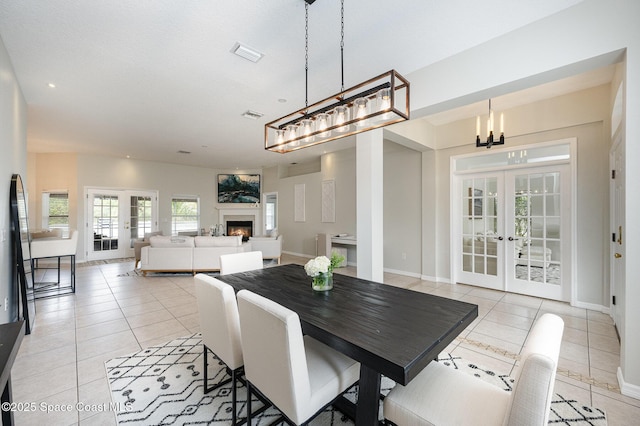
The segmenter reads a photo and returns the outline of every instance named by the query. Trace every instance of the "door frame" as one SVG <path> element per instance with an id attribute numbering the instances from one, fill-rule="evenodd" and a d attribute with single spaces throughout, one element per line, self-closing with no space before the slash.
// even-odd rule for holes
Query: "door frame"
<path id="1" fill-rule="evenodd" d="M 92 187 L 84 187 L 85 233 L 84 246 L 85 259 L 88 261 L 94 260 L 109 259 L 120 257 L 134 257 L 134 250 L 130 243 L 131 239 L 130 210 L 131 196 L 138 195 L 151 196 L 153 200 L 154 206 L 152 213 L 152 220 L 153 226 L 152 231 L 158 231 L 158 218 L 159 214 L 158 199 L 159 190 L 142 190 L 105 187 Z M 93 233 L 91 220 L 93 216 L 92 210 L 92 206 L 89 202 L 89 197 L 91 193 L 99 193 L 101 192 L 111 195 L 117 195 L 119 200 L 118 243 L 120 256 L 95 256 L 91 248 L 93 244 Z"/>
<path id="2" fill-rule="evenodd" d="M 609 314 L 613 320 L 620 338 L 624 335 L 625 297 L 626 292 L 625 285 L 625 242 L 624 232 L 626 228 L 625 208 L 618 209 L 616 201 L 616 186 L 620 180 L 625 178 L 624 164 L 623 170 L 619 170 L 616 164 L 616 153 L 622 149 L 621 161 L 625 161 L 625 157 L 624 152 L 626 147 L 623 126 L 616 134 L 609 152 L 610 162 L 610 170 L 615 170 L 616 178 L 610 178 L 610 231 L 614 238 L 610 239 L 609 250 L 610 258 L 609 265 L 610 290 L 609 301 Z M 622 180 L 622 202 L 625 200 L 624 192 L 626 192 L 626 182 Z M 619 260 L 614 257 L 618 253 L 622 256 Z M 613 296 L 616 296 L 616 304 L 613 303 Z M 617 275 L 618 271 L 622 273 Z M 620 236 L 620 229 L 622 232 Z"/>
<path id="3" fill-rule="evenodd" d="M 570 168 L 570 189 L 571 193 L 570 230 L 570 281 L 567 285 L 568 291 L 567 299 L 571 305 L 575 305 L 577 301 L 577 219 L 577 138 L 573 137 L 563 139 L 531 144 L 499 148 L 481 154 L 476 152 L 454 156 L 450 158 L 450 201 L 450 263 L 450 275 L 452 284 L 457 282 L 458 272 L 460 268 L 461 245 L 458 240 L 462 237 L 454 224 L 460 207 L 459 202 L 459 193 L 454 192 L 457 187 L 457 183 L 464 175 L 477 174 L 488 172 L 507 171 L 535 167 L 550 166 L 568 163 Z M 470 170 L 456 171 L 456 161 L 492 155 L 502 155 L 508 157 L 517 151 L 528 150 L 550 147 L 568 144 L 569 150 L 569 159 L 554 160 L 531 163 L 491 165 Z M 506 270 L 501 275 L 506 278 Z M 507 262 L 502 261 L 504 268 Z"/>

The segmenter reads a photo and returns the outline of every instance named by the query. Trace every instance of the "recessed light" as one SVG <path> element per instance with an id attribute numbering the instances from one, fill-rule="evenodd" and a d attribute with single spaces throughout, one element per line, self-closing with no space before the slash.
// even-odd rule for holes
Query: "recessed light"
<path id="1" fill-rule="evenodd" d="M 250 110 L 248 110 L 242 114 L 242 117 L 254 120 L 256 120 L 264 116 L 264 114 L 262 113 Z"/>
<path id="2" fill-rule="evenodd" d="M 286 100 L 287 99 L 282 98 L 278 99 L 278 102 L 281 103 L 285 103 L 288 101 Z"/>
<path id="3" fill-rule="evenodd" d="M 48 83 L 48 87 L 50 88 L 54 88 L 57 86 L 53 83 Z"/>
<path id="4" fill-rule="evenodd" d="M 257 63 L 264 55 L 264 54 L 239 42 L 236 42 L 231 50 L 231 52 L 239 56 L 252 62 Z"/>

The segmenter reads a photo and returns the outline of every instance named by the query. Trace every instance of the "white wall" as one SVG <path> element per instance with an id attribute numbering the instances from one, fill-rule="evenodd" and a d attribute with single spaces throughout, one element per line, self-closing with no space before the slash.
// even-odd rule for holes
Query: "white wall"
<path id="1" fill-rule="evenodd" d="M 586 0 L 573 7 L 415 72 L 407 75 L 412 87 L 412 117 L 440 111 L 444 106 L 455 107 L 560 78 L 626 59 L 625 104 L 625 119 L 626 159 L 640 159 L 640 52 L 640 26 L 637 21 L 640 14 L 640 3 L 636 0 Z M 623 393 L 640 396 L 640 362 L 640 311 L 635 307 L 640 301 L 640 286 L 635 285 L 640 279 L 640 262 L 626 261 L 626 267 L 625 334 L 622 338 L 621 357 L 621 377 Z M 640 258 L 640 221 L 627 220 L 626 259 Z M 626 195 L 626 218 L 632 218 L 640 209 L 640 197 L 629 189 Z M 640 168 L 627 167 L 625 179 L 629 186 L 640 181 Z"/>
<path id="2" fill-rule="evenodd" d="M 13 173 L 20 174 L 25 186 L 25 190 L 29 192 L 27 170 L 26 137 L 27 115 L 27 107 L 7 52 L 3 43 L 0 38 L 0 152 L 0 179 L 2 183 L 0 187 L 0 309 L 0 323 L 7 323 L 18 314 L 10 306 L 5 306 L 5 298 L 12 300 L 16 295 L 17 289 L 13 289 L 14 271 L 12 260 L 12 248 L 10 210 L 10 184 Z"/>
<path id="3" fill-rule="evenodd" d="M 356 199 L 355 152 L 352 148 L 323 155 L 321 159 L 321 171 L 292 177 L 278 178 L 277 168 L 264 169 L 265 187 L 269 191 L 278 192 L 279 212 L 279 231 L 284 237 L 284 251 L 291 253 L 310 257 L 316 254 L 315 236 L 319 233 L 335 234 L 340 233 L 356 234 Z M 421 153 L 386 140 L 384 146 L 384 243 L 384 269 L 417 276 L 421 276 L 422 248 L 421 234 L 422 230 L 421 222 L 422 208 L 421 185 L 422 164 Z M 330 179 L 335 180 L 336 196 L 336 223 L 321 223 L 321 182 Z M 306 222 L 294 222 L 294 188 L 295 184 L 305 184 L 306 196 Z M 354 249 L 350 249 L 348 255 L 350 264 L 356 263 L 356 254 Z"/>
<path id="4" fill-rule="evenodd" d="M 29 153 L 28 174 L 31 178 L 31 196 L 29 201 L 30 213 L 30 229 L 42 229 L 42 192 L 52 190 L 67 190 L 69 199 L 69 229 L 79 229 L 78 223 L 83 220 L 83 216 L 78 216 L 78 202 L 82 202 L 82 193 L 78 197 L 77 188 L 77 155 L 73 153 L 59 153 L 41 154 Z"/>
<path id="5" fill-rule="evenodd" d="M 87 187 L 117 189 L 148 190 L 158 191 L 159 229 L 167 235 L 171 235 L 171 197 L 178 195 L 192 195 L 200 197 L 200 227 L 208 229 L 210 225 L 217 224 L 219 220 L 217 197 L 217 174 L 222 173 L 249 173 L 260 174 L 260 169 L 242 170 L 219 170 L 121 158 L 82 154 L 31 154 L 34 158 L 34 187 L 39 207 L 39 196 L 43 189 L 69 189 L 70 217 L 70 226 L 79 229 L 78 261 L 86 260 L 86 207 L 83 200 Z M 233 208 L 248 208 L 248 205 L 233 205 Z"/>
<path id="6" fill-rule="evenodd" d="M 384 191 L 383 196 L 384 212 L 383 216 L 384 226 L 384 270 L 389 271 L 400 271 L 405 274 L 422 276 L 422 182 L 422 154 L 389 141 L 384 141 L 383 159 Z"/>
<path id="7" fill-rule="evenodd" d="M 278 229 L 284 240 L 283 250 L 289 253 L 311 257 L 316 255 L 316 234 L 321 233 L 333 234 L 344 233 L 355 235 L 356 231 L 355 164 L 355 149 L 346 149 L 321 156 L 321 171 L 289 177 L 279 177 L 277 167 L 264 169 L 265 187 L 271 192 L 278 192 Z M 323 180 L 335 180 L 335 208 L 336 222 L 322 222 L 321 211 L 321 186 Z M 305 222 L 294 222 L 294 187 L 298 184 L 305 184 Z M 351 249 L 348 254 L 350 264 L 355 260 L 355 252 Z"/>
<path id="8" fill-rule="evenodd" d="M 607 255 L 608 251 L 608 193 L 609 189 L 608 170 L 608 152 L 611 143 L 608 135 L 610 84 L 502 111 L 496 113 L 504 113 L 506 122 L 506 147 L 511 148 L 530 144 L 577 137 L 578 141 L 577 156 L 577 269 L 578 301 L 589 305 L 608 306 L 608 271 Z M 450 239 L 450 160 L 452 156 L 478 152 L 474 144 L 475 118 L 436 127 L 436 144 L 444 149 L 435 150 L 436 163 L 437 201 L 431 208 L 436 210 L 436 240 L 426 240 L 425 244 L 436 257 L 435 269 L 423 272 L 428 276 L 435 276 L 442 281 L 449 281 L 451 264 Z M 425 174 L 433 173 L 425 169 Z"/>

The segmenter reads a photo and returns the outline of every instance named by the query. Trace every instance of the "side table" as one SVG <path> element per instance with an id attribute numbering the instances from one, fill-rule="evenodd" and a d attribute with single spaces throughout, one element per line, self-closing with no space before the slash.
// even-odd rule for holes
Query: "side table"
<path id="1" fill-rule="evenodd" d="M 1 369 L 0 384 L 2 391 L 1 402 L 3 406 L 7 403 L 11 403 L 11 369 L 15 360 L 19 348 L 25 332 L 25 325 L 23 320 L 19 321 L 0 325 L 0 365 Z M 13 411 L 10 409 L 6 410 L 2 410 L 2 425 L 5 426 L 13 425 Z"/>

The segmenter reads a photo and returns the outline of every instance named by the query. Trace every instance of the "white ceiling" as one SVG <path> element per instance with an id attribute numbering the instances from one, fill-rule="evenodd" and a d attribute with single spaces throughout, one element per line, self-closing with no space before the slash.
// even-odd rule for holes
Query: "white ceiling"
<path id="1" fill-rule="evenodd" d="M 93 0 L 0 0 L 0 32 L 28 105 L 28 150 L 32 152 L 83 152 L 217 168 L 248 168 L 303 161 L 307 157 L 339 145 L 330 143 L 284 155 L 264 151 L 264 124 L 304 106 L 304 0 L 215 1 L 211 0 Z M 345 0 L 345 88 L 394 68 L 404 75 L 574 5 L 582 0 L 406 0 L 398 3 L 385 0 Z M 309 7 L 309 104 L 340 92 L 340 0 L 319 0 Z M 257 64 L 238 57 L 229 52 L 238 41 L 265 54 Z M 434 123 L 442 123 L 477 114 L 477 104 L 471 112 L 461 109 L 425 118 Z M 248 109 L 266 114 L 254 121 L 240 116 Z M 548 89 L 568 88 L 567 82 Z M 537 90 L 537 97 L 553 94 Z"/>

